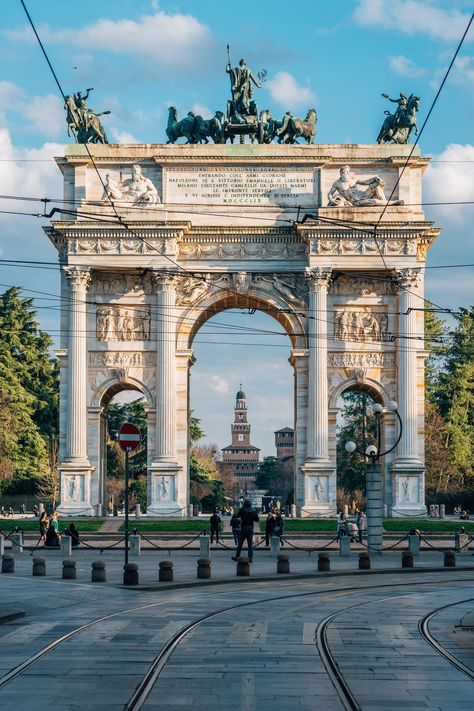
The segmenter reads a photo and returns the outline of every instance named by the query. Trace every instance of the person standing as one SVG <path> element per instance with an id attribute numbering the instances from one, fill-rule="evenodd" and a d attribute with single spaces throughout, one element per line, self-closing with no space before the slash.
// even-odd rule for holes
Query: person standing
<path id="1" fill-rule="evenodd" d="M 356 522 L 358 527 L 358 542 L 361 543 L 363 542 L 363 537 L 364 533 L 367 529 L 367 519 L 366 514 L 362 511 L 360 511 L 357 518 Z"/>
<path id="2" fill-rule="evenodd" d="M 284 520 L 280 512 L 278 511 L 275 516 L 275 530 L 274 535 L 278 536 L 280 540 L 280 546 L 283 547 L 284 545 L 282 537 L 284 532 Z"/>
<path id="3" fill-rule="evenodd" d="M 247 541 L 248 555 L 251 564 L 253 560 L 253 545 L 254 523 L 259 521 L 259 516 L 252 508 L 251 502 L 249 500 L 245 500 L 243 506 L 238 513 L 238 516 L 241 520 L 241 531 L 238 545 L 236 553 L 232 558 L 233 560 L 237 561 L 241 553 L 244 542 Z"/>
<path id="4" fill-rule="evenodd" d="M 40 537 L 38 541 L 37 545 L 41 542 L 46 540 L 46 536 L 48 524 L 48 521 L 45 510 L 40 514 L 39 523 L 39 529 Z"/>
<path id="5" fill-rule="evenodd" d="M 234 539 L 234 542 L 236 546 L 238 545 L 240 536 L 241 528 L 241 520 L 237 513 L 233 513 L 231 519 L 230 523 Z"/>
<path id="6" fill-rule="evenodd" d="M 275 534 L 275 530 L 276 524 L 275 518 L 272 512 L 269 512 L 266 519 L 265 528 L 265 544 L 267 548 L 269 545 L 269 539 Z"/>
<path id="7" fill-rule="evenodd" d="M 210 542 L 213 543 L 215 537 L 217 545 L 219 542 L 219 530 L 221 522 L 221 519 L 217 512 L 216 508 L 214 512 L 210 518 Z"/>

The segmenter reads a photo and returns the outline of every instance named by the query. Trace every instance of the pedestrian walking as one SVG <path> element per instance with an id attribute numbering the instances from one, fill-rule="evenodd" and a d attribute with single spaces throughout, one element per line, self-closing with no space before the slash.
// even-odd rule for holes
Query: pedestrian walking
<path id="1" fill-rule="evenodd" d="M 265 528 L 265 544 L 267 548 L 269 545 L 269 540 L 275 533 L 276 523 L 275 518 L 272 512 L 269 512 L 266 519 Z"/>
<path id="2" fill-rule="evenodd" d="M 284 520 L 280 512 L 278 511 L 275 516 L 275 528 L 274 535 L 278 536 L 280 539 L 280 546 L 283 547 L 284 545 L 283 541 L 284 525 Z"/>
<path id="3" fill-rule="evenodd" d="M 363 542 L 364 533 L 367 529 L 367 519 L 366 514 L 362 511 L 360 511 L 356 521 L 358 528 L 358 542 L 361 543 Z"/>
<path id="4" fill-rule="evenodd" d="M 219 542 L 219 530 L 221 522 L 221 519 L 217 512 L 216 508 L 214 512 L 210 518 L 210 542 L 213 543 L 215 537 L 217 545 Z"/>
<path id="5" fill-rule="evenodd" d="M 43 511 L 40 516 L 39 521 L 39 532 L 40 536 L 38 541 L 36 545 L 38 546 L 40 542 L 45 542 L 46 538 L 47 531 L 48 525 L 48 520 L 45 511 Z"/>
<path id="6" fill-rule="evenodd" d="M 244 542 L 247 541 L 248 555 L 251 564 L 253 560 L 253 545 L 254 523 L 259 521 L 259 516 L 252 508 L 251 502 L 249 500 L 245 500 L 242 508 L 239 510 L 238 515 L 241 520 L 241 531 L 238 545 L 235 556 L 232 556 L 232 559 L 237 561 L 241 553 Z"/>
<path id="7" fill-rule="evenodd" d="M 59 525 L 58 520 L 57 514 L 54 510 L 50 517 L 48 526 L 46 534 L 45 547 L 59 547 L 60 543 Z"/>
<path id="8" fill-rule="evenodd" d="M 230 522 L 235 544 L 237 546 L 239 542 L 240 535 L 241 529 L 241 520 L 237 513 L 233 513 Z"/>
<path id="9" fill-rule="evenodd" d="M 339 515 L 338 519 L 337 536 L 337 541 L 339 541 L 342 536 L 346 536 L 348 535 L 348 531 L 347 524 L 345 519 L 345 515 L 342 511 Z"/>

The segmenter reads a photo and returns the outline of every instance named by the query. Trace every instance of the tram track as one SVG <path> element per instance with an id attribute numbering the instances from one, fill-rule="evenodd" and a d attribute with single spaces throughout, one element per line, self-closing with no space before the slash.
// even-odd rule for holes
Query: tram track
<path id="1" fill-rule="evenodd" d="M 216 617 L 242 609 L 269 603 L 313 596 L 323 596 L 354 593 L 354 586 L 346 586 L 269 596 L 263 598 L 220 608 L 195 619 L 172 635 L 154 658 L 128 701 L 123 707 L 125 711 L 137 711 L 143 708 L 160 675 L 173 653 L 187 636 L 195 629 Z M 58 637 L 5 674 L 0 679 L 0 690 L 22 675 L 30 667 L 64 643 L 88 629 L 114 618 L 169 604 L 168 600 L 132 607 L 95 618 Z M 345 680 L 329 647 L 326 636 L 327 628 L 336 617 L 351 608 L 366 604 L 366 602 L 357 605 L 349 605 L 321 621 L 316 629 L 315 642 L 327 673 L 344 708 L 351 711 L 360 711 L 360 707 L 353 693 Z M 405 588 L 416 586 L 445 586 L 460 582 L 473 583 L 473 577 L 434 581 L 429 580 L 371 584 L 357 589 L 359 593 Z M 443 608 L 439 608 L 423 618 L 426 622 L 426 630 L 430 618 Z M 246 593 L 262 591 L 262 587 L 247 589 Z M 235 594 L 235 590 L 221 593 L 221 595 Z M 454 665 L 459 668 L 460 662 L 454 659 Z M 370 602 L 379 602 L 381 598 Z M 474 674 L 469 670 L 472 679 Z M 430 642 L 435 649 L 440 650 Z"/>
<path id="2" fill-rule="evenodd" d="M 474 598 L 469 598 L 464 600 L 438 607 L 425 615 L 419 622 L 418 627 L 420 633 L 427 643 L 453 666 L 474 681 L 474 671 L 461 662 L 432 635 L 429 628 L 430 621 L 442 611 L 466 602 L 473 602 Z"/>

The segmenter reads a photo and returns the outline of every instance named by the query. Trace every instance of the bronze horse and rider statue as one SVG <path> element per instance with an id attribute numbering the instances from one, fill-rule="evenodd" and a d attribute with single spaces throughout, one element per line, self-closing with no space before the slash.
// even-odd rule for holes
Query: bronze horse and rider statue
<path id="1" fill-rule="evenodd" d="M 99 143 L 106 144 L 108 141 L 106 133 L 99 118 L 100 116 L 110 114 L 110 110 L 99 113 L 94 112 L 91 108 L 87 106 L 86 102 L 93 88 L 88 88 L 83 96 L 81 91 L 65 97 L 65 103 L 66 117 L 68 128 L 68 135 L 73 135 L 76 143 Z"/>
<path id="2" fill-rule="evenodd" d="M 396 99 L 392 99 L 388 94 L 382 94 L 382 96 L 392 102 L 397 104 L 397 109 L 393 114 L 388 111 L 385 111 L 386 116 L 377 138 L 377 143 L 390 143 L 407 144 L 413 130 L 418 133 L 416 122 L 416 113 L 419 111 L 420 97 L 411 94 L 408 98 L 405 94 L 400 93 L 400 98 Z"/>

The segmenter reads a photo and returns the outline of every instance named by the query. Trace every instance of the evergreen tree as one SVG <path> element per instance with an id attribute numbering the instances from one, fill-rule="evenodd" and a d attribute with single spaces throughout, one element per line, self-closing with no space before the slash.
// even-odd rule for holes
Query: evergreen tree
<path id="1" fill-rule="evenodd" d="M 273 456 L 266 456 L 260 465 L 256 477 L 256 487 L 260 489 L 268 491 L 271 495 L 280 496 L 286 502 L 292 499 L 294 485 L 293 466 L 289 466 L 281 460 Z"/>
<path id="2" fill-rule="evenodd" d="M 126 422 L 130 422 L 139 428 L 142 435 L 142 440 L 140 446 L 129 454 L 129 469 L 132 479 L 147 475 L 147 415 L 145 409 L 146 401 L 141 398 L 130 403 L 118 404 L 109 404 L 108 409 L 108 416 L 107 425 L 108 429 L 107 450 L 107 476 L 124 477 L 125 473 L 125 456 L 116 439 L 121 425 Z"/>
<path id="3" fill-rule="evenodd" d="M 346 441 L 354 441 L 360 449 L 366 449 L 369 444 L 376 444 L 377 433 L 376 428 L 376 418 L 370 415 L 370 407 L 373 402 L 369 395 L 363 391 L 355 390 L 345 392 L 342 397 L 344 403 L 340 412 L 341 424 L 337 429 L 337 467 L 338 485 L 349 493 L 359 489 L 365 490 L 365 464 L 364 457 L 357 453 L 348 453 L 345 449 Z"/>

